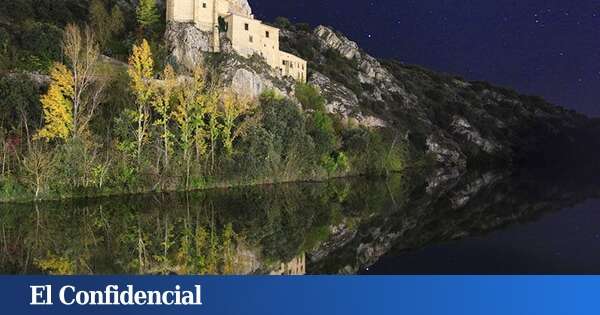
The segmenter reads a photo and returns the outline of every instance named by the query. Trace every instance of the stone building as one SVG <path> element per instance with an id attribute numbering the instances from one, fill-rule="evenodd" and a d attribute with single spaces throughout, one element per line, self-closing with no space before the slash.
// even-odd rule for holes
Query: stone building
<path id="1" fill-rule="evenodd" d="M 301 82 L 306 82 L 307 74 L 307 62 L 296 56 L 279 50 L 279 29 L 265 24 L 255 18 L 248 3 L 244 0 L 167 0 L 167 21 L 194 23 L 199 30 L 210 34 L 211 39 L 210 52 L 219 52 L 221 45 L 221 35 L 225 35 L 231 42 L 233 50 L 242 56 L 249 57 L 255 54 L 263 57 L 268 64 L 281 76 L 289 76 Z"/>

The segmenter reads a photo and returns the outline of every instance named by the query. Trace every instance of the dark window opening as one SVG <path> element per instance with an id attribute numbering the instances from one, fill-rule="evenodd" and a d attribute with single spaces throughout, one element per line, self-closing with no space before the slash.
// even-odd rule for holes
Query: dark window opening
<path id="1" fill-rule="evenodd" d="M 207 4 L 205 3 L 203 3 L 202 6 L 203 8 L 207 8 Z"/>
<path id="2" fill-rule="evenodd" d="M 222 32 L 227 32 L 228 30 L 228 26 L 229 26 L 224 17 L 219 16 L 218 21 L 219 27 L 219 31 Z"/>
<path id="3" fill-rule="evenodd" d="M 268 31 L 266 31 L 266 38 L 270 38 L 270 32 Z"/>
<path id="4" fill-rule="evenodd" d="M 245 27 L 244 25 L 246 31 L 250 30 L 249 29 L 249 24 L 247 23 L 245 23 Z"/>
<path id="5" fill-rule="evenodd" d="M 252 43 L 253 43 L 253 36 L 250 36 L 249 38 L 249 42 Z"/>

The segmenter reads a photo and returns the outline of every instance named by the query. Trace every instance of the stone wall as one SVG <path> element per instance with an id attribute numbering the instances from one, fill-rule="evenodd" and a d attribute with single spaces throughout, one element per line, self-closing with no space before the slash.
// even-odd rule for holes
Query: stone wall
<path id="1" fill-rule="evenodd" d="M 233 50 L 242 56 L 248 58 L 254 55 L 259 55 L 281 76 L 288 76 L 302 82 L 306 82 L 307 76 L 307 62 L 299 57 L 279 50 L 279 29 L 265 24 L 253 18 L 251 9 L 246 0 L 167 0 L 167 18 L 169 22 L 186 23 L 193 23 L 204 35 L 199 37 L 203 44 L 198 47 L 207 52 L 220 52 L 219 17 L 223 19 L 227 26 L 226 36 L 230 40 Z M 181 51 L 176 58 L 196 63 L 195 54 Z M 193 43 L 187 43 L 186 46 L 194 46 Z M 208 45 L 206 40 L 205 36 L 209 36 Z"/>

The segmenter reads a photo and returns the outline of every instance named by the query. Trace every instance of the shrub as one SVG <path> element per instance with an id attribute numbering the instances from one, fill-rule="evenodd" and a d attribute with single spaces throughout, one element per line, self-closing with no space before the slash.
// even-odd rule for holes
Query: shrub
<path id="1" fill-rule="evenodd" d="M 59 44 L 62 40 L 62 30 L 52 24 L 36 22 L 31 22 L 33 23 L 26 24 L 24 33 L 21 39 L 22 48 L 28 52 L 33 56 L 39 58 L 39 69 L 32 69 L 44 71 L 48 69 L 52 62 L 60 60 L 61 56 L 61 49 Z"/>
<path id="2" fill-rule="evenodd" d="M 261 123 L 264 129 L 272 135 L 274 149 L 280 154 L 284 156 L 296 148 L 296 145 L 305 145 L 311 143 L 306 130 L 306 121 L 303 114 L 297 106 L 289 100 L 276 97 L 268 97 L 262 96 L 259 110 L 262 117 Z"/>
<path id="3" fill-rule="evenodd" d="M 337 137 L 333 125 L 333 121 L 329 115 L 321 111 L 317 111 L 312 114 L 309 121 L 309 133 L 315 143 L 315 147 L 316 151 L 319 156 L 328 155 L 336 149 L 337 141 Z"/>
<path id="4" fill-rule="evenodd" d="M 0 79 L 0 126 L 16 129 L 20 126 L 24 129 L 23 122 L 23 118 L 27 118 L 31 134 L 35 131 L 41 118 L 41 106 L 39 102 L 39 93 L 34 83 L 27 77 L 23 75 L 5 76 Z"/>
<path id="5" fill-rule="evenodd" d="M 292 24 L 289 19 L 288 19 L 284 17 L 277 17 L 275 20 L 274 25 L 282 29 L 288 29 L 292 27 Z"/>
<path id="6" fill-rule="evenodd" d="M 295 88 L 295 95 L 298 100 L 301 104 L 305 110 L 309 109 L 317 111 L 325 111 L 325 106 L 326 100 L 321 94 L 319 90 L 316 86 L 310 84 L 302 83 L 298 83 Z"/>

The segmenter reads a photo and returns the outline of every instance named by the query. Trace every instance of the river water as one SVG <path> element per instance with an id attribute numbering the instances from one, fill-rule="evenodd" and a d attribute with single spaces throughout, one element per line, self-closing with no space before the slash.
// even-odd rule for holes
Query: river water
<path id="1" fill-rule="evenodd" d="M 540 176 L 520 173 L 484 172 L 449 176 L 397 175 L 384 179 L 351 178 L 319 183 L 286 184 L 172 194 L 157 194 L 29 204 L 0 204 L 0 274 L 495 274 L 600 273 L 600 198 L 600 185 L 593 176 Z"/>

